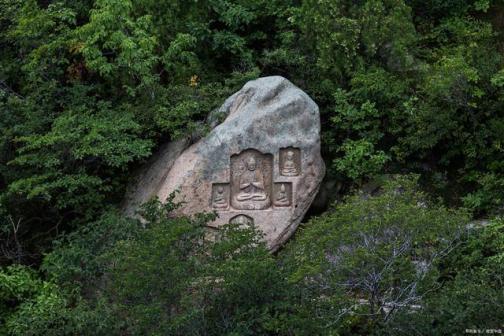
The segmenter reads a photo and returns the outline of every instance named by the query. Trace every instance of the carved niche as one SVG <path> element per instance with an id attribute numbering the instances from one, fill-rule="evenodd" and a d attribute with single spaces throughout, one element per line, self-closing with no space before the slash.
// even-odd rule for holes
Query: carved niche
<path id="1" fill-rule="evenodd" d="M 273 194 L 274 195 L 273 202 L 276 207 L 286 207 L 291 206 L 292 202 L 292 183 L 281 182 L 279 183 L 274 183 Z"/>
<path id="2" fill-rule="evenodd" d="M 280 175 L 285 176 L 299 176 L 301 172 L 301 153 L 299 148 L 288 147 L 280 149 L 279 162 L 279 167 Z"/>
<path id="3" fill-rule="evenodd" d="M 218 209 L 223 210 L 228 209 L 229 205 L 229 197 L 230 195 L 229 184 L 225 183 L 214 183 L 212 186 L 212 206 L 214 209 Z"/>
<path id="4" fill-rule="evenodd" d="M 254 225 L 254 219 L 246 215 L 241 215 L 243 214 L 239 215 L 238 215 L 230 219 L 229 223 L 232 224 L 237 224 L 240 226 L 249 226 Z"/>
<path id="5" fill-rule="evenodd" d="M 254 149 L 248 149 L 236 155 L 231 156 L 231 204 L 234 209 L 241 210 L 262 210 L 271 207 L 272 192 L 273 156 L 270 154 L 264 154 Z"/>

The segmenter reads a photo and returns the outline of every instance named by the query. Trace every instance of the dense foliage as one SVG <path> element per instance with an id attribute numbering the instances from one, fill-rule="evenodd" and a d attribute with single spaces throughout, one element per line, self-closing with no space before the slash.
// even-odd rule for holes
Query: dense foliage
<path id="1" fill-rule="evenodd" d="M 502 287 L 504 172 L 504 91 L 503 26 L 504 4 L 499 0 L 174 0 L 2 0 L 0 8 L 0 334 L 25 335 L 143 335 L 249 335 L 458 334 L 467 329 L 502 328 L 504 296 Z M 278 255 L 269 255 L 254 228 L 227 227 L 216 242 L 209 240 L 203 226 L 212 214 L 191 218 L 166 218 L 176 204 L 148 203 L 144 209 L 145 225 L 123 217 L 116 211 L 132 173 L 165 142 L 185 136 L 200 137 L 208 128 L 206 116 L 248 80 L 267 75 L 283 75 L 313 97 L 322 111 L 323 155 L 329 168 L 325 190 L 335 204 L 313 218 Z M 495 217 L 487 227 L 465 230 L 470 217 Z M 374 197 L 353 191 L 380 185 L 381 189 Z M 394 178 L 390 176 L 413 173 L 420 178 Z"/>
<path id="2" fill-rule="evenodd" d="M 117 334 L 150 335 L 338 335 L 385 333 L 409 334 L 411 309 L 417 322 L 415 329 L 454 331 L 473 326 L 465 324 L 468 316 L 475 326 L 483 322 L 499 324 L 501 313 L 490 306 L 485 310 L 474 303 L 489 305 L 489 294 L 496 305 L 502 301 L 501 267 L 492 268 L 500 263 L 502 243 L 493 240 L 502 233 L 502 223 L 498 221 L 479 235 L 466 233 L 467 214 L 428 202 L 425 195 L 416 190 L 415 179 L 400 179 L 386 184 L 379 196 L 367 198 L 360 194 L 349 197 L 326 214 L 307 223 L 301 236 L 276 257 L 270 254 L 261 241 L 261 234 L 254 227 L 230 225 L 220 232 L 217 239 L 211 239 L 203 226 L 213 215 L 201 215 L 192 219 L 168 216 L 175 205 L 169 201 L 165 206 L 155 200 L 144 207 L 146 222 L 126 219 L 112 212 L 57 242 L 57 248 L 46 256 L 42 265 L 43 278 L 26 267 L 11 266 L 1 273 L 0 301 L 6 329 L 13 335 L 104 335 Z M 460 307 L 450 305 L 455 298 L 464 302 L 458 290 L 461 286 L 479 300 Z M 488 278 L 482 293 L 469 279 L 482 273 Z M 457 313 L 440 320 L 435 329 L 430 322 L 448 308 Z M 482 255 L 487 248 L 492 254 Z"/>

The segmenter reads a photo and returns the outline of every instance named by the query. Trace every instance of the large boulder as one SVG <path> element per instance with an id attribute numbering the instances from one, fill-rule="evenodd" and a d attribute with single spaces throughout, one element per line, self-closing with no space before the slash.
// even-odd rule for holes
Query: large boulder
<path id="1" fill-rule="evenodd" d="M 125 206 L 126 212 L 131 214 L 133 209 L 141 202 L 135 195 L 141 196 L 144 202 L 147 195 L 156 196 L 163 202 L 175 190 L 179 191 L 176 200 L 185 202 L 176 214 L 187 215 L 216 211 L 219 217 L 208 226 L 215 229 L 227 223 L 251 223 L 263 231 L 269 248 L 275 251 L 293 234 L 315 197 L 325 173 L 325 166 L 320 154 L 320 120 L 318 107 L 309 96 L 283 77 L 273 76 L 250 81 L 239 91 L 226 100 L 216 115 L 224 116 L 225 120 L 217 126 L 206 136 L 184 150 L 176 159 L 168 153 L 160 156 L 161 164 L 154 162 L 145 170 L 144 176 L 156 176 L 145 181 L 140 180 L 130 193 Z M 143 187 L 149 192 L 140 192 Z"/>
<path id="2" fill-rule="evenodd" d="M 142 204 L 147 202 L 156 196 L 160 188 L 163 184 L 168 174 L 176 160 L 184 150 L 188 148 L 190 144 L 190 138 L 186 137 L 175 141 L 164 144 L 150 159 L 149 161 L 136 172 L 135 176 L 129 184 L 122 206 L 122 212 L 129 217 L 137 217 L 136 212 Z"/>

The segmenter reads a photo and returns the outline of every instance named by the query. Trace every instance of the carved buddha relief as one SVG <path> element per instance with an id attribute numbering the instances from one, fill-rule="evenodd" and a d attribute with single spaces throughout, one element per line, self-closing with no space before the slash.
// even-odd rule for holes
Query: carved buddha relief
<path id="1" fill-rule="evenodd" d="M 280 149 L 279 165 L 280 175 L 285 176 L 296 176 L 300 175 L 301 165 L 300 148 L 287 147 L 289 148 L 284 148 Z"/>
<path id="2" fill-rule="evenodd" d="M 240 210 L 260 210 L 269 208 L 271 204 L 272 174 L 272 155 L 268 154 L 263 154 L 255 149 L 249 149 L 231 157 L 231 204 L 233 208 Z"/>
<path id="3" fill-rule="evenodd" d="M 217 184 L 213 184 L 212 189 L 212 207 L 215 209 L 227 209 L 229 205 L 229 185 L 227 184 L 219 183 Z"/>
<path id="4" fill-rule="evenodd" d="M 264 177 L 261 169 L 258 169 L 256 161 L 254 157 L 250 157 L 244 162 L 245 168 L 241 174 L 239 180 L 239 188 L 240 190 L 236 198 L 239 202 L 248 201 L 250 200 L 255 201 L 263 201 L 267 198 L 265 190 Z"/>
<path id="5" fill-rule="evenodd" d="M 292 183 L 285 183 L 281 182 L 283 183 L 275 183 L 273 192 L 274 196 L 274 205 L 277 207 L 287 207 L 291 205 L 292 195 Z"/>

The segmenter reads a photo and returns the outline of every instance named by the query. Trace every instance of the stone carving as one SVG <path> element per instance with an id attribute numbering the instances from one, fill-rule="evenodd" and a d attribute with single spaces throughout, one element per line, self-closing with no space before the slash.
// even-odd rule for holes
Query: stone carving
<path id="1" fill-rule="evenodd" d="M 317 173 L 313 162 L 309 161 L 311 162 L 307 162 L 307 167 L 308 167 L 305 174 L 304 179 L 306 189 L 310 190 L 315 188 L 314 187 L 319 183 L 317 180 Z"/>
<path id="2" fill-rule="evenodd" d="M 301 168 L 300 159 L 300 151 L 298 148 L 294 148 L 290 147 L 291 148 L 285 148 L 280 150 L 280 161 L 279 159 L 280 167 L 280 174 L 283 176 L 298 176 L 300 173 L 300 166 Z"/>
<path id="3" fill-rule="evenodd" d="M 230 219 L 229 224 L 237 224 L 241 226 L 242 225 L 247 225 L 249 226 L 254 225 L 254 219 L 246 215 L 240 214 Z"/>
<path id="4" fill-rule="evenodd" d="M 267 154 L 263 154 L 256 150 L 252 149 L 247 149 L 241 153 L 231 157 L 231 188 L 232 198 L 231 202 L 234 209 L 243 210 L 261 210 L 270 207 L 271 203 L 270 196 L 271 192 L 272 166 L 272 156 Z"/>
<path id="5" fill-rule="evenodd" d="M 181 207 L 174 210 L 173 215 L 191 216 L 198 213 L 217 211 L 219 216 L 207 225 L 215 231 L 229 223 L 251 223 L 264 233 L 264 238 L 270 250 L 274 251 L 281 247 L 294 232 L 313 202 L 325 173 L 325 166 L 320 154 L 320 118 L 318 108 L 308 95 L 284 78 L 273 76 L 250 81 L 238 92 L 227 99 L 219 109 L 209 115 L 208 124 L 212 130 L 202 138 L 193 137 L 177 146 L 169 145 L 158 159 L 154 158 L 125 200 L 125 213 L 133 214 L 140 204 L 152 196 L 157 196 L 162 202 L 166 201 L 171 193 L 178 189 L 174 202 L 183 202 Z"/>
<path id="6" fill-rule="evenodd" d="M 237 201 L 241 202 L 250 200 L 255 201 L 264 201 L 267 197 L 265 191 L 264 178 L 260 169 L 258 169 L 254 157 L 250 157 L 245 164 L 245 169 L 241 172 L 239 180 L 239 187 L 240 191 L 236 197 Z"/>
<path id="7" fill-rule="evenodd" d="M 292 193 L 292 184 L 290 183 L 275 183 L 274 188 L 274 193 L 275 197 L 274 201 L 274 205 L 278 207 L 286 207 L 291 205 Z"/>
<path id="8" fill-rule="evenodd" d="M 227 209 L 229 205 L 229 186 L 226 184 L 214 184 L 212 190 L 213 188 L 212 195 L 212 200 L 213 198 L 212 204 L 214 209 Z"/>

